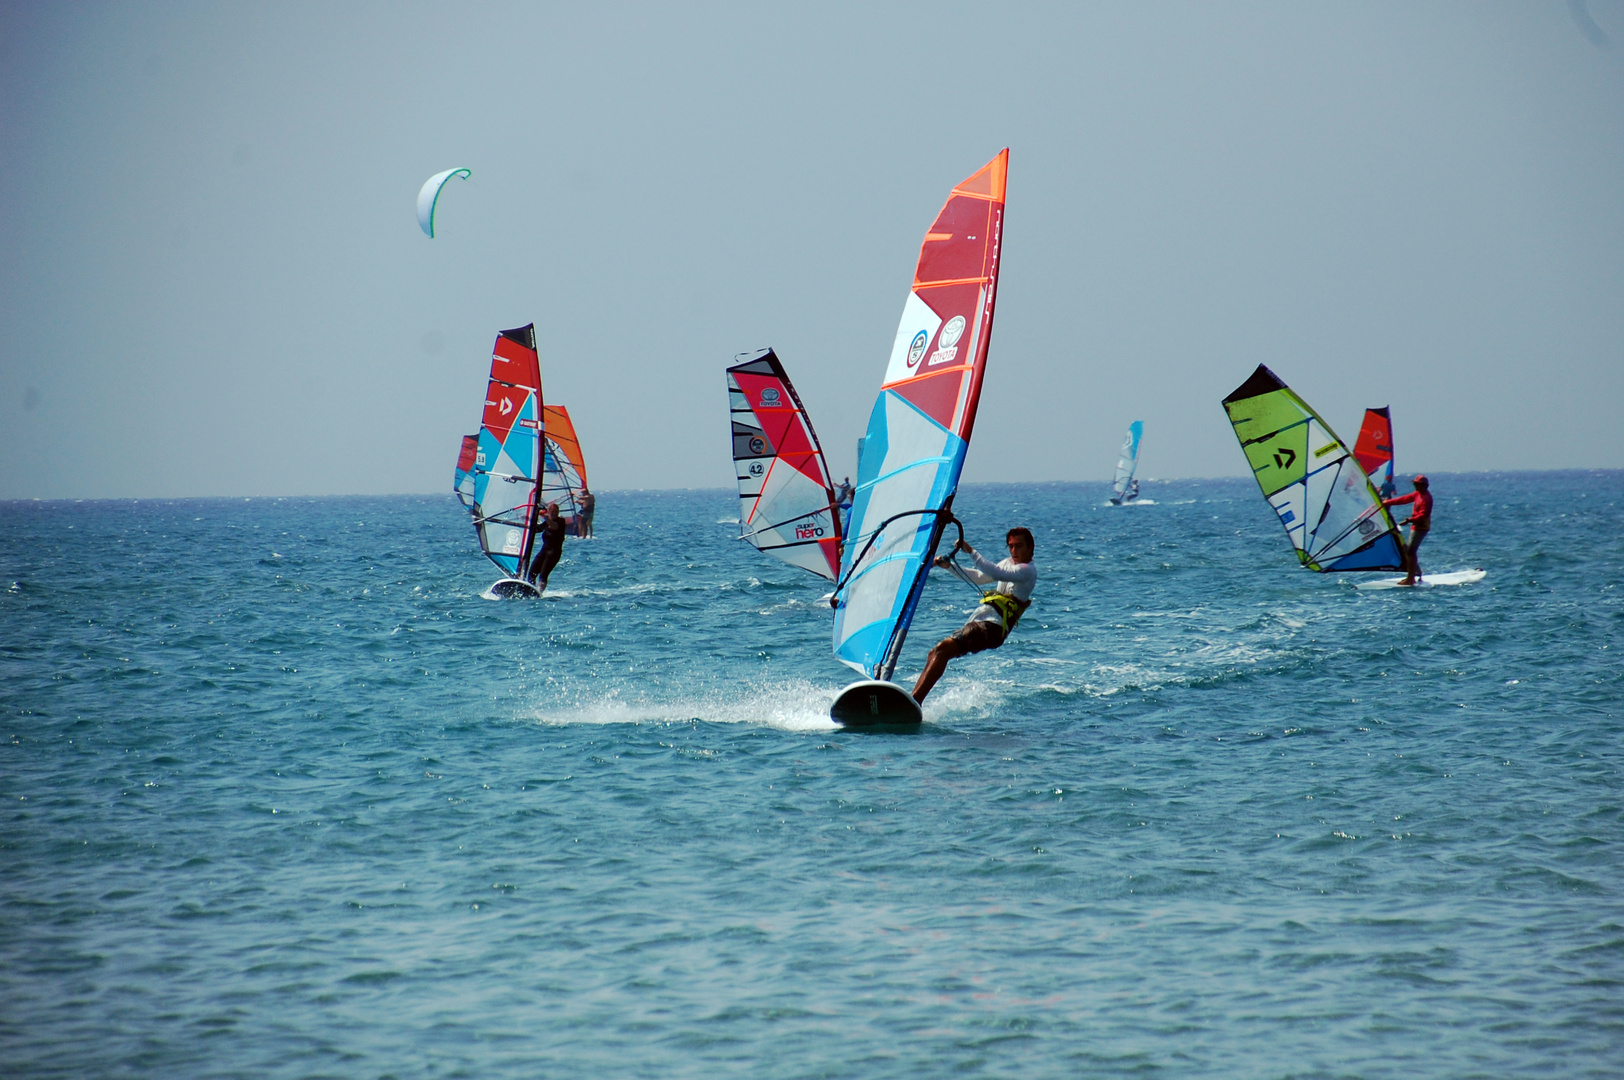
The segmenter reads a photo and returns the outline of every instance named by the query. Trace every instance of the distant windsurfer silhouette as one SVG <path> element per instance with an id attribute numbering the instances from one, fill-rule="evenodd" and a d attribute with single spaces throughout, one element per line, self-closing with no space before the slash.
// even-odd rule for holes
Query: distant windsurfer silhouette
<path id="1" fill-rule="evenodd" d="M 1034 541 L 1032 533 L 1026 527 L 1015 527 L 1005 535 L 1010 557 L 994 564 L 961 540 L 956 543 L 955 551 L 966 551 L 974 561 L 974 568 L 966 569 L 953 562 L 949 556 L 938 557 L 933 564 L 976 586 L 994 585 L 993 589 L 983 595 L 982 602 L 959 631 L 941 641 L 932 649 L 912 691 L 913 698 L 921 704 L 944 672 L 951 659 L 1001 646 L 1029 605 L 1038 575 L 1033 563 Z"/>
<path id="2" fill-rule="evenodd" d="M 595 510 L 595 496 L 591 494 L 587 487 L 583 484 L 578 502 L 577 529 L 577 536 L 584 538 L 589 538 L 593 536 L 593 518 Z"/>
<path id="3" fill-rule="evenodd" d="M 1414 491 L 1408 495 L 1384 499 L 1383 507 L 1405 504 L 1412 504 L 1411 516 L 1400 524 L 1410 524 L 1411 536 L 1404 550 L 1406 577 L 1397 584 L 1404 586 L 1413 586 L 1423 577 L 1417 554 L 1419 547 L 1431 528 L 1431 514 L 1434 500 L 1429 490 L 1429 481 L 1425 475 L 1417 475 L 1413 481 Z"/>
<path id="4" fill-rule="evenodd" d="M 541 545 L 531 561 L 529 579 L 540 590 L 545 590 L 549 576 L 561 557 L 566 530 L 566 526 L 559 513 L 558 503 L 547 503 L 544 512 L 536 519 L 535 528 Z"/>

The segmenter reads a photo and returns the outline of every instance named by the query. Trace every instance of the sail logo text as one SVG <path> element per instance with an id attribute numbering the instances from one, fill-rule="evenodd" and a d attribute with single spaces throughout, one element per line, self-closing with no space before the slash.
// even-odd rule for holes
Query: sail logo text
<path id="1" fill-rule="evenodd" d="M 825 528 L 811 523 L 803 523 L 795 525 L 795 535 L 797 540 L 807 540 L 820 538 L 825 535 Z"/>
<path id="2" fill-rule="evenodd" d="M 769 387 L 762 389 L 760 396 L 760 406 L 766 408 L 776 408 L 781 406 L 779 390 Z"/>

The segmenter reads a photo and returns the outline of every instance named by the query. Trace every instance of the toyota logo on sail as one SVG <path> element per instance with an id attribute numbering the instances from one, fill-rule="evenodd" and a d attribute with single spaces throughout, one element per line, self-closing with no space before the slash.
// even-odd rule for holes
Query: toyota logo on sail
<path id="1" fill-rule="evenodd" d="M 769 387 L 761 390 L 760 395 L 760 406 L 766 408 L 775 408 L 781 406 L 780 393 L 776 388 Z"/>

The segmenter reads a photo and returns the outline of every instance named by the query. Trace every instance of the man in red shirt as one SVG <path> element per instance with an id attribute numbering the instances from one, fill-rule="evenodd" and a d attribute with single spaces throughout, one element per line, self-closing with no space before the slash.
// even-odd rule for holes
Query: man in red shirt
<path id="1" fill-rule="evenodd" d="M 1430 530 L 1433 498 L 1429 490 L 1429 481 L 1425 475 L 1417 475 L 1413 482 L 1414 490 L 1411 494 L 1383 500 L 1383 507 L 1389 507 L 1401 504 L 1412 504 L 1411 516 L 1400 524 L 1409 524 L 1411 528 L 1411 538 L 1404 551 L 1407 576 L 1398 584 L 1406 586 L 1414 585 L 1423 577 L 1417 554 L 1420 545 Z"/>

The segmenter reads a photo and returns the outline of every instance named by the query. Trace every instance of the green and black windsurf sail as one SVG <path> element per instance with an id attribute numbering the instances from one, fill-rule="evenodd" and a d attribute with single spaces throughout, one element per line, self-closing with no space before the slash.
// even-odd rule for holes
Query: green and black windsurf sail
<path id="1" fill-rule="evenodd" d="M 1275 510 L 1304 567 L 1321 572 L 1403 570 L 1402 543 L 1395 523 L 1353 455 L 1324 420 L 1263 364 L 1222 402 L 1262 492 Z"/>

